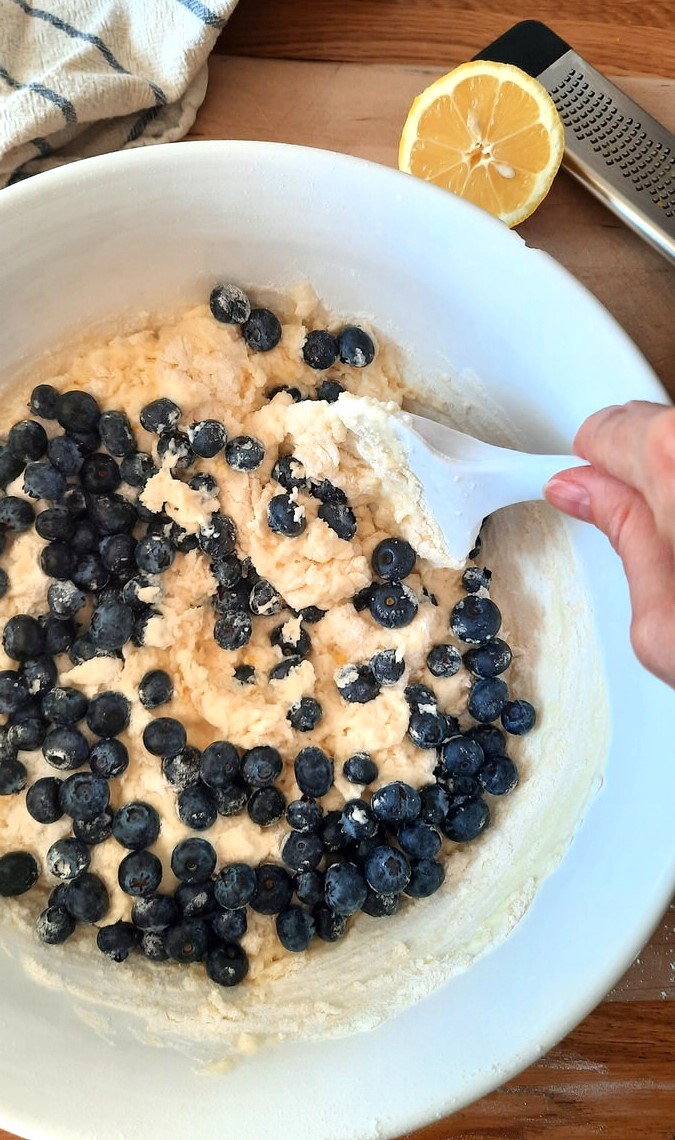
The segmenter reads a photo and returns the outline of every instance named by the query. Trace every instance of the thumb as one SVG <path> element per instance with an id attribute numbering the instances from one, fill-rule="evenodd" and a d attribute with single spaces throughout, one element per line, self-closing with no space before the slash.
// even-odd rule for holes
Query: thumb
<path id="1" fill-rule="evenodd" d="M 675 561 L 671 547 L 657 531 L 651 510 L 642 495 L 633 488 L 589 465 L 556 474 L 544 488 L 545 497 L 554 507 L 575 518 L 592 523 L 605 534 L 622 561 L 628 582 L 632 607 L 631 640 L 636 655 L 644 666 L 675 686 Z"/>

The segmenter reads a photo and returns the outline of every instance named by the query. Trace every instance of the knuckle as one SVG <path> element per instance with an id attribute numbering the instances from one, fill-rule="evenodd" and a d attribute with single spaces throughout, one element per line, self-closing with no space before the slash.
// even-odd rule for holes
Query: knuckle
<path id="1" fill-rule="evenodd" d="M 630 629 L 630 639 L 633 650 L 640 663 L 651 672 L 657 672 L 659 664 L 658 655 L 655 649 L 660 643 L 659 631 L 657 627 L 660 623 L 658 616 L 651 611 L 634 614 Z"/>
<path id="2" fill-rule="evenodd" d="M 652 474 L 660 480 L 666 478 L 672 481 L 675 493 L 675 408 L 668 408 L 653 419 L 648 429 L 647 438 L 647 462 Z"/>

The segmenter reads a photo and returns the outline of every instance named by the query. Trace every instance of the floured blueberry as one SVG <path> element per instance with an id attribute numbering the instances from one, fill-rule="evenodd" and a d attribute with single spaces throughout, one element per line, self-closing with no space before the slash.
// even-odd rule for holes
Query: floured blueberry
<path id="1" fill-rule="evenodd" d="M 283 680 L 297 667 L 302 664 L 304 659 L 298 655 L 294 655 L 286 658 L 272 668 L 269 673 L 269 681 Z"/>
<path id="2" fill-rule="evenodd" d="M 180 430 L 170 430 L 161 433 L 157 443 L 157 451 L 159 460 L 163 463 L 167 460 L 173 472 L 187 470 L 192 464 L 195 458 L 188 435 Z"/>
<path id="3" fill-rule="evenodd" d="M 269 826 L 282 818 L 286 805 L 285 796 L 277 786 L 272 786 L 255 789 L 247 802 L 248 813 L 253 822 L 261 826 Z"/>
<path id="4" fill-rule="evenodd" d="M 480 589 L 489 590 L 492 579 L 492 573 L 487 567 L 473 566 L 469 566 L 464 572 L 462 576 L 462 584 L 467 593 L 477 593 Z"/>
<path id="5" fill-rule="evenodd" d="M 322 716 L 323 711 L 319 702 L 311 697 L 303 697 L 292 706 L 287 713 L 287 717 L 293 728 L 301 732 L 311 731 L 316 727 Z"/>
<path id="6" fill-rule="evenodd" d="M 90 861 L 90 853 L 86 844 L 82 841 L 73 837 L 66 837 L 55 841 L 47 851 L 46 860 L 47 868 L 51 874 L 60 879 L 70 881 L 83 873 L 88 868 Z"/>
<path id="7" fill-rule="evenodd" d="M 48 733 L 42 745 L 42 754 L 49 765 L 60 770 L 74 770 L 80 767 L 88 760 L 90 751 L 88 742 L 85 736 L 76 728 L 67 726 L 59 726 Z"/>
<path id="8" fill-rule="evenodd" d="M 452 644 L 436 644 L 429 652 L 427 656 L 427 667 L 432 674 L 437 677 L 451 677 L 459 671 L 462 663 L 462 658 L 458 650 Z"/>
<path id="9" fill-rule="evenodd" d="M 338 381 L 334 379 L 325 379 L 318 385 L 315 395 L 316 399 L 330 403 L 336 402 L 345 390 L 344 386 Z"/>
<path id="10" fill-rule="evenodd" d="M 13 533 L 19 533 L 25 531 L 33 524 L 34 516 L 34 509 L 28 501 L 20 497 L 8 495 L 0 499 L 0 526 Z"/>
<path id="11" fill-rule="evenodd" d="M 140 413 L 140 423 L 145 430 L 157 435 L 167 432 L 177 427 L 181 417 L 181 409 L 174 401 L 166 397 L 161 397 L 143 407 Z"/>
<path id="12" fill-rule="evenodd" d="M 316 370 L 324 370 L 329 368 L 338 360 L 338 343 L 337 338 L 326 330 L 315 330 L 308 333 L 303 346 L 303 359 L 308 366 Z"/>
<path id="13" fill-rule="evenodd" d="M 214 626 L 214 638 L 219 647 L 224 650 L 235 650 L 241 648 L 249 642 L 252 632 L 252 624 L 250 616 L 244 609 L 234 605 L 230 605 L 222 611 Z"/>
<path id="14" fill-rule="evenodd" d="M 370 670 L 378 684 L 382 686 L 392 685 L 402 678 L 406 665 L 401 651 L 393 649 L 384 649 L 374 654 L 369 663 Z"/>
<path id="15" fill-rule="evenodd" d="M 16 795 L 26 786 L 27 780 L 27 771 L 25 765 L 16 758 L 9 758 L 0 762 L 0 796 L 7 795 Z"/>
<path id="16" fill-rule="evenodd" d="M 120 411 L 104 411 L 98 420 L 98 429 L 102 442 L 110 454 L 119 458 L 132 454 L 135 450 L 135 444 L 134 435 L 128 417 Z"/>
<path id="17" fill-rule="evenodd" d="M 233 909 L 243 907 L 250 903 L 258 888 L 259 879 L 255 870 L 248 864 L 240 862 L 224 866 L 216 877 L 214 887 L 216 901 L 222 907 Z M 284 872 L 284 882 L 286 877 Z"/>
<path id="18" fill-rule="evenodd" d="M 317 935 L 325 942 L 332 943 L 337 941 L 345 935 L 347 927 L 347 916 L 337 913 L 322 902 L 313 908 L 313 917 L 315 922 Z"/>
<path id="19" fill-rule="evenodd" d="M 262 578 L 257 580 L 252 587 L 249 596 L 249 608 L 253 614 L 267 617 L 276 615 L 283 609 L 284 605 L 283 599 L 276 589 L 266 579 Z"/>
<path id="20" fill-rule="evenodd" d="M 297 537 L 305 531 L 307 524 L 305 508 L 287 493 L 274 496 L 267 505 L 267 521 L 271 530 L 286 537 Z"/>
<path id="21" fill-rule="evenodd" d="M 349 325 L 343 328 L 338 337 L 338 347 L 339 357 L 342 362 L 352 367 L 361 368 L 368 366 L 373 360 L 375 355 L 375 346 L 371 337 L 361 327 Z"/>
<path id="22" fill-rule="evenodd" d="M 214 318 L 221 323 L 241 325 L 248 320 L 251 314 L 251 305 L 248 297 L 244 291 L 236 285 L 228 283 L 223 283 L 215 286 L 211 292 L 209 300 L 209 307 Z"/>
<path id="23" fill-rule="evenodd" d="M 284 455 L 279 457 L 272 470 L 271 477 L 289 492 L 295 489 L 303 490 L 307 488 L 308 482 L 303 464 L 292 455 Z"/>
<path id="24" fill-rule="evenodd" d="M 488 678 L 497 676 L 504 672 L 510 665 L 512 660 L 512 652 L 507 643 L 498 637 L 494 638 L 466 651 L 463 656 L 463 662 L 466 668 L 476 677 Z"/>
<path id="25" fill-rule="evenodd" d="M 232 910 L 218 910 L 210 916 L 210 926 L 217 939 L 222 942 L 239 942 L 246 932 L 248 926 L 246 910 L 242 908 Z"/>
<path id="26" fill-rule="evenodd" d="M 335 532 L 340 539 L 350 542 L 356 533 L 357 523 L 356 517 L 351 507 L 346 503 L 329 503 L 321 504 L 318 511 L 318 517 Z"/>
<path id="27" fill-rule="evenodd" d="M 71 936 L 75 929 L 76 923 L 75 919 L 64 906 L 50 906 L 41 912 L 36 923 L 36 932 L 39 940 L 48 945 L 62 944 Z"/>
<path id="28" fill-rule="evenodd" d="M 300 799 L 293 800 L 287 805 L 286 814 L 286 820 L 292 829 L 299 832 L 315 832 L 320 830 L 323 819 L 323 812 L 321 807 L 313 797 L 304 794 Z"/>
<path id="29" fill-rule="evenodd" d="M 367 703 L 376 698 L 381 690 L 368 665 L 345 665 L 335 673 L 335 683 L 343 699 L 351 703 Z"/>
<path id="30" fill-rule="evenodd" d="M 376 585 L 372 587 L 368 605 L 371 614 L 377 623 L 386 628 L 402 628 L 410 623 L 417 614 L 418 602 L 413 592 L 408 587 L 401 583 L 389 583 L 382 585 Z"/>
<path id="31" fill-rule="evenodd" d="M 402 781 L 395 781 L 388 784 L 383 785 L 374 792 L 371 799 L 371 807 L 377 818 L 385 823 L 401 824 L 410 822 L 418 817 L 421 809 L 421 802 L 419 794 L 412 786 Z"/>
<path id="32" fill-rule="evenodd" d="M 242 435 L 233 438 L 227 442 L 225 449 L 225 457 L 229 466 L 238 471 L 251 471 L 259 467 L 264 458 L 264 445 L 258 440 L 250 436 Z"/>
<path id="33" fill-rule="evenodd" d="M 192 423 L 188 429 L 188 437 L 193 453 L 202 458 L 213 458 L 224 448 L 227 441 L 227 432 L 223 424 L 213 419 L 207 419 Z"/>
<path id="34" fill-rule="evenodd" d="M 365 786 L 372 783 L 377 779 L 378 773 L 378 769 L 377 765 L 367 753 L 362 752 L 354 754 L 346 760 L 343 766 L 343 775 L 352 783 L 359 784 Z"/>

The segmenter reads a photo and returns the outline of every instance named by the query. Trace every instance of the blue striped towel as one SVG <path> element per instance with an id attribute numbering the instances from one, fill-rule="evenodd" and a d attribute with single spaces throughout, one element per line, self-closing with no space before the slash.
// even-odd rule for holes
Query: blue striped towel
<path id="1" fill-rule="evenodd" d="M 40 0 L 0 0 L 0 187 L 70 161 L 115 150 L 178 139 L 189 130 L 207 91 L 207 57 L 238 0 L 215 0 L 207 6 L 199 0 Z"/>

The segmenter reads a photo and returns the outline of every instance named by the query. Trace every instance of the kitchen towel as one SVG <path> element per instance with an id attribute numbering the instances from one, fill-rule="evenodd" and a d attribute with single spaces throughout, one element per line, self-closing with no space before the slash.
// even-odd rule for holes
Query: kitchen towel
<path id="1" fill-rule="evenodd" d="M 208 55 L 238 0 L 214 0 L 208 6 L 198 0 L 42 0 L 39 5 L 27 0 L 0 0 L 0 188 L 30 175 L 81 158 L 132 147 L 178 139 L 190 129 L 206 92 Z"/>

